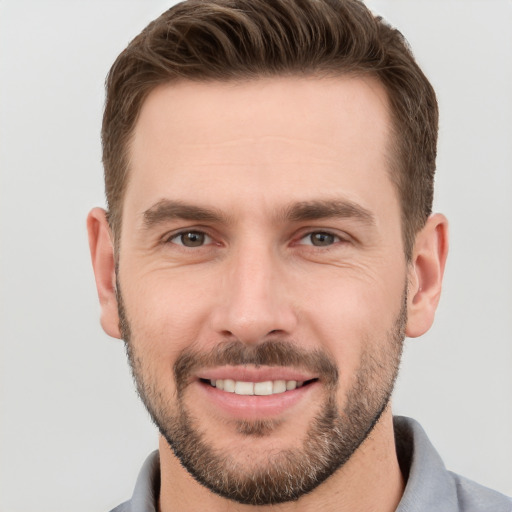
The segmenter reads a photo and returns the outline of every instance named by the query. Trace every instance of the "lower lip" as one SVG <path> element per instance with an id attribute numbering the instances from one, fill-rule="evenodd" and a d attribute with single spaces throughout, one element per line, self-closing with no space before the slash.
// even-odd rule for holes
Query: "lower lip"
<path id="1" fill-rule="evenodd" d="M 222 410 L 230 416 L 239 419 L 264 419 L 278 416 L 296 405 L 307 397 L 313 390 L 319 386 L 318 380 L 296 389 L 273 395 L 266 395 L 262 396 L 254 395 L 240 395 L 223 391 L 204 382 L 198 381 L 199 386 L 206 395 L 209 402 L 217 408 Z"/>

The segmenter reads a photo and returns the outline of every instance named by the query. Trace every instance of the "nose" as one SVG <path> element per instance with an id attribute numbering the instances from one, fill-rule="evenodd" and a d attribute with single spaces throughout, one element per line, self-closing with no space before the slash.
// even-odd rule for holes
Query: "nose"
<path id="1" fill-rule="evenodd" d="M 292 302 L 291 290 L 288 285 L 283 261 L 269 248 L 257 248 L 253 246 L 238 250 L 226 262 L 216 305 L 212 315 L 214 331 L 223 336 L 237 339 L 245 344 L 254 344 L 266 340 L 269 335 L 290 336 L 297 323 L 297 318 Z"/>

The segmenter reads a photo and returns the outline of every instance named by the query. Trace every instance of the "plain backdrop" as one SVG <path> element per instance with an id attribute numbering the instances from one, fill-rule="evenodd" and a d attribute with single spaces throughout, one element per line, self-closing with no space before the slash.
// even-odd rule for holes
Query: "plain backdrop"
<path id="1" fill-rule="evenodd" d="M 99 135 L 102 111 L 104 77 L 117 54 L 152 19 L 173 4 L 160 0 L 84 1 L 62 0 L 0 0 L 0 443 L 0 512 L 75 512 L 106 511 L 130 496 L 137 473 L 146 455 L 157 446 L 157 433 L 137 399 L 125 359 L 123 343 L 106 337 L 99 325 L 97 300 L 86 240 L 85 219 L 90 207 L 104 204 Z M 402 30 L 438 93 L 441 112 L 437 186 L 435 210 L 444 212 L 451 221 L 451 248 L 443 295 L 434 328 L 421 339 L 408 340 L 401 375 L 394 398 L 395 412 L 419 419 L 450 469 L 512 495 L 512 1 L 504 0 L 370 0 L 368 5 Z"/>

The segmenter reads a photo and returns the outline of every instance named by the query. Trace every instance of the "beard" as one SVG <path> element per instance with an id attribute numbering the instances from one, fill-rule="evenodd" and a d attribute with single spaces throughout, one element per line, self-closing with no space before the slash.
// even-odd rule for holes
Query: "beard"
<path id="1" fill-rule="evenodd" d="M 118 297 L 120 326 L 137 391 L 152 419 L 182 465 L 199 483 L 218 495 L 242 504 L 267 505 L 293 501 L 312 491 L 346 463 L 369 435 L 388 405 L 398 372 L 407 322 L 406 293 L 402 297 L 401 309 L 389 331 L 379 340 L 366 340 L 358 369 L 346 394 L 345 405 L 341 411 L 337 402 L 339 372 L 331 357 L 321 350 L 306 350 L 293 343 L 277 338 L 268 339 L 260 344 L 248 346 L 239 341 L 223 342 L 207 353 L 187 349 L 181 352 L 173 367 L 177 394 L 170 396 L 159 386 L 143 356 L 137 353 L 131 338 L 130 326 L 118 286 Z M 308 371 L 318 376 L 325 390 L 325 397 L 317 413 L 310 423 L 300 447 L 268 451 L 263 462 L 258 464 L 242 453 L 228 453 L 214 447 L 208 442 L 206 428 L 188 411 L 185 395 L 195 369 L 227 365 L 250 365 L 259 366 L 287 366 Z M 279 420 L 237 420 L 236 427 L 238 434 L 247 438 L 259 438 L 271 435 L 280 425 Z"/>

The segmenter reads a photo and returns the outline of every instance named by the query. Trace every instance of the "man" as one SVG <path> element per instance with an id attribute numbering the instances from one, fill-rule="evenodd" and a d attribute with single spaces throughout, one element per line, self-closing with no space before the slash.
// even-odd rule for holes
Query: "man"
<path id="1" fill-rule="evenodd" d="M 410 54 L 401 35 L 354 0 L 219 0 L 179 4 L 148 26 L 119 57 L 109 73 L 103 128 L 103 153 L 108 212 L 94 208 L 88 219 L 91 252 L 102 310 L 102 327 L 112 336 L 124 339 L 139 393 L 161 433 L 159 451 L 151 455 L 141 471 L 132 499 L 116 511 L 229 510 L 421 511 L 512 511 L 511 500 L 447 471 L 419 425 L 410 419 L 393 418 L 389 402 L 399 365 L 404 336 L 419 337 L 431 327 L 440 294 L 448 243 L 446 217 L 431 213 L 437 132 L 437 106 L 434 91 Z"/>

